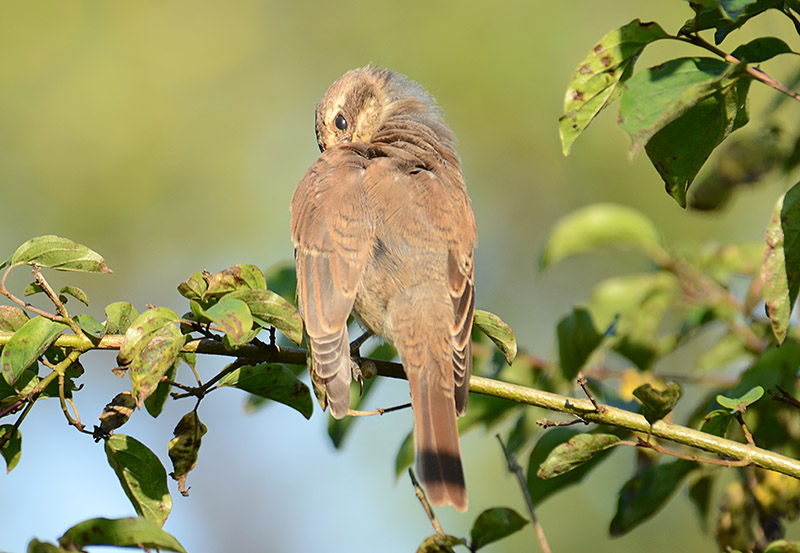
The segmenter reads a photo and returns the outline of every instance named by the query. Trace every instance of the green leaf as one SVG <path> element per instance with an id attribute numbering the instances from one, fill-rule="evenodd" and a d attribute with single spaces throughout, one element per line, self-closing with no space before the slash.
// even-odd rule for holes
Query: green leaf
<path id="1" fill-rule="evenodd" d="M 235 387 L 256 395 L 282 403 L 297 410 L 307 419 L 311 417 L 313 410 L 313 403 L 308 387 L 297 378 L 292 371 L 281 365 L 276 365 L 263 363 L 253 366 L 245 366 L 237 369 L 225 375 L 220 381 L 220 385 Z"/>
<path id="2" fill-rule="evenodd" d="M 173 326 L 181 320 L 173 310 L 163 307 L 157 307 L 144 312 L 135 319 L 126 330 L 124 339 L 116 361 L 123 366 L 130 364 L 148 345 L 155 335 L 163 328 L 167 326 Z"/>
<path id="3" fill-rule="evenodd" d="M 139 316 L 138 311 L 129 302 L 116 302 L 110 304 L 105 308 L 105 312 L 107 320 L 105 330 L 105 334 L 114 335 L 118 335 L 125 334 L 131 325 Z"/>
<path id="4" fill-rule="evenodd" d="M 51 543 L 46 542 L 42 542 L 36 539 L 32 539 L 28 544 L 27 553 L 65 553 L 65 550 Z"/>
<path id="5" fill-rule="evenodd" d="M 4 379 L 0 378 L 0 410 L 3 410 L 18 402 L 21 408 L 26 398 L 40 381 L 37 375 L 29 369 L 23 371 L 13 387 L 7 383 Z M 47 392 L 47 388 L 44 394 Z"/>
<path id="6" fill-rule="evenodd" d="M 788 45 L 781 39 L 774 37 L 760 37 L 736 48 L 731 54 L 735 58 L 751 63 L 760 63 L 768 60 L 778 55 L 786 53 L 794 53 Z"/>
<path id="7" fill-rule="evenodd" d="M 741 17 L 746 8 L 750 5 L 755 3 L 757 0 L 715 0 L 717 4 L 721 9 L 723 13 L 729 20 L 734 21 Z"/>
<path id="8" fill-rule="evenodd" d="M 19 307 L 6 305 L 0 305 L 0 331 L 7 332 L 15 332 L 23 327 L 29 320 L 29 318 L 25 311 Z"/>
<path id="9" fill-rule="evenodd" d="M 169 443 L 169 456 L 172 462 L 174 470 L 170 475 L 178 484 L 179 493 L 188 497 L 188 490 L 186 486 L 186 480 L 188 473 L 194 469 L 196 465 L 202 438 L 207 432 L 207 428 L 200 420 L 197 412 L 193 410 L 182 417 L 173 431 L 174 438 Z"/>
<path id="10" fill-rule="evenodd" d="M 239 290 L 226 295 L 223 299 L 237 299 L 246 303 L 254 320 L 261 326 L 272 326 L 276 328 L 294 343 L 299 345 L 302 341 L 303 335 L 303 322 L 299 314 L 292 304 L 276 293 L 266 290 Z"/>
<path id="11" fill-rule="evenodd" d="M 683 391 L 679 384 L 669 381 L 664 390 L 657 390 L 647 383 L 638 387 L 633 391 L 633 395 L 642 403 L 642 413 L 651 425 L 662 419 L 673 410 L 678 401 L 682 395 Z"/>
<path id="12" fill-rule="evenodd" d="M 712 490 L 714 478 L 710 476 L 701 476 L 689 485 L 688 493 L 691 501 L 697 510 L 700 520 L 702 528 L 707 531 L 709 514 L 711 506 Z"/>
<path id="13" fill-rule="evenodd" d="M 767 312 L 773 332 L 780 344 L 785 340 L 790 324 L 790 318 L 797 296 L 800 285 L 800 182 L 788 190 L 778 202 L 766 231 L 766 247 L 760 273 L 763 284 L 763 291 Z"/>
<path id="14" fill-rule="evenodd" d="M 247 343 L 253 324 L 253 318 L 247 304 L 241 300 L 225 297 L 207 309 L 203 309 L 198 302 L 191 301 L 192 312 L 198 317 L 204 317 L 218 326 L 227 336 L 231 345 L 238 346 Z"/>
<path id="15" fill-rule="evenodd" d="M 800 553 L 800 542 L 796 541 L 778 540 L 771 543 L 764 549 L 764 553 Z"/>
<path id="16" fill-rule="evenodd" d="M 652 257 L 660 258 L 664 255 L 661 246 L 661 238 L 656 228 L 650 220 L 639 212 L 628 207 L 614 204 L 595 204 L 577 210 L 558 221 L 548 237 L 540 258 L 540 270 L 569 257 L 605 247 L 622 247 L 641 251 Z"/>
<path id="17" fill-rule="evenodd" d="M 454 536 L 437 534 L 434 534 L 423 541 L 418 548 L 417 553 L 453 553 L 453 546 L 460 545 L 466 545 L 463 540 Z"/>
<path id="18" fill-rule="evenodd" d="M 506 442 L 506 448 L 510 453 L 518 454 L 521 448 L 526 445 L 531 438 L 537 433 L 537 429 L 529 418 L 527 409 L 522 409 L 514 425 L 509 432 Z"/>
<path id="19" fill-rule="evenodd" d="M 750 19 L 771 8 L 780 8 L 783 4 L 784 0 L 720 0 L 717 6 L 709 7 L 702 10 L 694 17 L 686 21 L 678 34 L 691 33 L 708 29 L 716 29 L 714 37 L 716 44 L 720 44 L 729 33 L 745 24 Z"/>
<path id="20" fill-rule="evenodd" d="M 725 410 L 715 410 L 705 415 L 702 422 L 701 431 L 724 438 L 731 421 L 733 420 L 729 411 Z"/>
<path id="21" fill-rule="evenodd" d="M 82 314 L 74 317 L 75 321 L 82 330 L 92 338 L 99 339 L 105 334 L 106 326 L 98 321 L 92 316 L 88 314 Z"/>
<path id="22" fill-rule="evenodd" d="M 31 239 L 20 246 L 9 260 L 10 265 L 33 263 L 43 267 L 66 271 L 96 272 L 103 273 L 112 273 L 101 256 L 87 247 L 67 239 L 52 235 L 48 235 Z"/>
<path id="23" fill-rule="evenodd" d="M 644 147 L 653 135 L 705 98 L 738 79 L 741 73 L 738 67 L 718 59 L 697 57 L 699 58 L 681 58 L 670 60 L 660 65 L 641 71 L 626 81 L 626 86 L 621 98 L 619 126 L 628 133 L 632 141 L 629 153 L 632 158 Z"/>
<path id="24" fill-rule="evenodd" d="M 485 510 L 476 518 L 471 530 L 471 551 L 475 551 L 480 548 L 491 543 L 498 541 L 522 529 L 529 522 L 512 509 L 503 507 L 497 507 Z"/>
<path id="25" fill-rule="evenodd" d="M 577 67 L 570 80 L 565 96 L 563 114 L 559 120 L 559 131 L 564 155 L 568 155 L 573 143 L 588 126 L 597 114 L 612 102 L 618 96 L 619 86 L 631 73 L 636 59 L 646 46 L 652 42 L 668 36 L 658 24 L 653 22 L 643 23 L 637 19 L 630 23 L 605 35 L 590 51 Z"/>
<path id="26" fill-rule="evenodd" d="M 178 285 L 178 292 L 184 297 L 190 300 L 201 301 L 203 298 L 208 288 L 208 283 L 204 275 L 209 273 L 194 272 L 187 280 Z"/>
<path id="27" fill-rule="evenodd" d="M 187 338 L 174 324 L 167 324 L 150 336 L 150 340 L 129 365 L 129 374 L 132 384 L 132 391 L 140 408 L 148 397 L 155 392 L 163 376 L 170 370 L 180 354 Z"/>
<path id="28" fill-rule="evenodd" d="M 208 287 L 204 295 L 204 299 L 212 299 L 221 297 L 231 292 L 244 289 L 259 290 L 266 290 L 266 281 L 262 272 L 258 267 L 251 265 L 236 265 L 215 274 L 208 283 Z"/>
<path id="29" fill-rule="evenodd" d="M 665 183 L 667 191 L 682 207 L 686 207 L 686 193 L 703 165 L 715 148 L 720 144 L 734 131 L 745 125 L 749 120 L 747 101 L 750 79 L 740 79 L 731 86 L 726 85 L 711 93 L 695 97 L 696 102 L 650 137 L 646 147 L 647 155 Z"/>
<path id="30" fill-rule="evenodd" d="M 168 492 L 166 471 L 157 456 L 145 446 L 133 438 L 122 434 L 115 434 L 105 441 L 105 451 L 110 465 L 116 474 L 125 492 L 139 515 L 155 523 L 159 526 L 163 525 L 172 507 L 172 500 Z"/>
<path id="31" fill-rule="evenodd" d="M 169 394 L 172 388 L 171 384 L 160 380 L 157 385 L 156 390 L 145 399 L 144 405 L 148 413 L 155 418 L 160 415 L 169 397 Z M 168 369 L 164 375 L 167 379 L 173 381 L 178 368 L 189 354 L 185 353 L 181 353 L 173 362 L 172 366 Z"/>
<path id="32" fill-rule="evenodd" d="M 610 525 L 610 535 L 615 536 L 623 535 L 652 516 L 663 507 L 680 487 L 682 483 L 689 474 L 698 468 L 697 464 L 689 461 L 677 460 L 677 461 L 655 465 L 626 482 L 620 491 L 616 513 Z"/>
<path id="33" fill-rule="evenodd" d="M 565 474 L 584 464 L 601 452 L 613 447 L 620 441 L 619 437 L 611 434 L 579 433 L 571 438 L 566 442 L 555 447 L 541 464 L 536 473 L 538 478 L 545 480 Z"/>
<path id="34" fill-rule="evenodd" d="M 96 545 L 156 549 L 164 549 L 181 553 L 186 553 L 180 543 L 172 536 L 161 529 L 159 525 L 145 518 L 134 517 L 116 519 L 96 518 L 82 522 L 69 529 L 59 540 L 60 546 L 69 551 L 81 551 L 84 547 Z"/>
<path id="35" fill-rule="evenodd" d="M 294 261 L 284 261 L 270 267 L 265 273 L 266 278 L 268 285 L 268 289 L 278 294 L 291 303 L 296 306 L 296 271 Z"/>
<path id="36" fill-rule="evenodd" d="M 590 356 L 602 341 L 603 335 L 597 332 L 590 314 L 585 308 L 574 308 L 572 313 L 561 319 L 557 326 L 557 332 L 560 364 L 563 375 L 568 381 L 575 378 Z"/>
<path id="37" fill-rule="evenodd" d="M 59 292 L 59 297 L 62 302 L 66 303 L 67 301 L 66 295 L 70 295 L 85 305 L 89 306 L 89 299 L 87 294 L 81 289 L 77 287 L 71 286 L 63 286 Z"/>
<path id="38" fill-rule="evenodd" d="M 527 486 L 534 504 L 538 505 L 548 497 L 564 488 L 578 483 L 606 457 L 613 449 L 613 447 L 600 452 L 578 467 L 559 476 L 545 480 L 538 477 L 537 473 L 540 466 L 554 449 L 570 439 L 583 433 L 571 428 L 552 428 L 541 434 L 534 447 L 529 459 L 527 471 Z"/>
<path id="39" fill-rule="evenodd" d="M 10 473 L 18 463 L 21 457 L 21 442 L 22 438 L 20 430 L 12 425 L 6 424 L 0 426 L 0 441 L 7 439 L 5 443 L 0 449 L 0 454 L 5 460 L 7 467 L 7 473 Z M 11 438 L 5 438 L 8 433 L 12 433 Z"/>
<path id="40" fill-rule="evenodd" d="M 749 405 L 753 404 L 763 396 L 764 390 L 761 386 L 756 386 L 739 398 L 729 398 L 721 394 L 716 396 L 716 400 L 719 405 L 733 412 L 738 412 L 743 413 Z"/>
<path id="41" fill-rule="evenodd" d="M 2 350 L 1 359 L 1 364 L 3 376 L 8 383 L 13 386 L 23 371 L 33 364 L 56 340 L 68 327 L 64 324 L 56 322 L 38 315 L 24 324 L 10 339 Z"/>
<path id="42" fill-rule="evenodd" d="M 517 344 L 515 336 L 511 328 L 495 314 L 485 311 L 476 309 L 474 316 L 474 325 L 479 329 L 494 342 L 503 354 L 508 364 L 511 365 L 517 353 Z"/>
<path id="43" fill-rule="evenodd" d="M 23 297 L 27 297 L 44 292 L 44 288 L 40 285 L 35 283 L 29 283 L 23 292 Z"/>
<path id="44" fill-rule="evenodd" d="M 413 431 L 407 434 L 402 443 L 396 455 L 395 462 L 395 472 L 396 478 L 398 478 L 405 473 L 408 468 L 413 465 L 415 453 L 414 450 Z"/>

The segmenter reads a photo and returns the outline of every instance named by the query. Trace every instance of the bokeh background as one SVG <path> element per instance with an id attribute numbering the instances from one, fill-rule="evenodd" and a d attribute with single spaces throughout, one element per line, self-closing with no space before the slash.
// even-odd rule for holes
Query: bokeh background
<path id="1" fill-rule="evenodd" d="M 686 2 L 593 1 L 549 2 L 340 1 L 324 2 L 267 0 L 136 2 L 44 0 L 4 3 L 0 23 L 0 258 L 31 237 L 53 233 L 84 243 L 104 255 L 115 274 L 110 276 L 52 275 L 55 284 L 76 283 L 91 295 L 90 313 L 102 321 L 104 305 L 117 300 L 187 309 L 175 287 L 193 271 L 249 263 L 265 268 L 291 258 L 288 203 L 295 186 L 318 154 L 313 129 L 314 106 L 330 84 L 345 71 L 371 62 L 407 74 L 435 95 L 457 137 L 480 234 L 476 258 L 479 307 L 498 313 L 515 329 L 520 343 L 538 356 L 553 357 L 555 323 L 602 278 L 647 267 L 635 256 L 608 254 L 571 260 L 540 274 L 536 260 L 547 229 L 560 217 L 581 206 L 604 200 L 636 207 L 657 222 L 668 245 L 761 238 L 774 201 L 786 183 L 782 178 L 740 194 L 722 214 L 710 216 L 682 211 L 664 192 L 658 176 L 643 156 L 629 163 L 626 137 L 615 125 L 615 109 L 601 116 L 566 159 L 561 153 L 556 129 L 565 87 L 577 63 L 601 35 L 634 19 L 655 20 L 674 32 L 691 13 Z M 361 420 L 341 451 L 334 450 L 326 434 L 327 416 L 317 410 L 310 421 L 279 405 L 246 416 L 241 392 L 226 389 L 205 399 L 199 413 L 208 428 L 197 469 L 189 476 L 190 497 L 182 498 L 172 486 L 175 506 L 166 526 L 190 552 L 412 551 L 431 530 L 406 477 L 394 478 L 394 456 L 411 424 L 411 412 Z M 52 541 L 72 524 L 93 516 L 130 516 L 133 512 L 98 444 L 67 427 L 56 401 L 39 403 L 23 425 L 23 457 L 17 469 L 0 479 L 0 551 L 22 552 L 32 537 Z M 554 551 L 712 551 L 715 546 L 686 500 L 673 501 L 654 521 L 617 540 L 606 537 L 618 490 L 631 471 L 633 454 L 622 450 L 582 484 L 544 503 L 538 513 Z M 485 507 L 523 504 L 491 432 L 476 431 L 462 438 L 471 508 L 466 517 L 444 508 L 439 515 L 448 533 L 467 536 L 472 519 Z M 83 421 L 91 425 L 105 403 L 128 384 L 111 375 L 113 354 L 87 354 L 86 391 L 76 396 Z M 124 430 L 150 446 L 164 461 L 173 425 L 192 405 L 173 401 L 158 421 L 139 411 Z M 776 14 L 750 24 L 728 39 L 735 44 L 765 33 L 791 39 L 793 30 Z M 655 44 L 639 60 L 640 67 L 693 51 L 670 44 Z M 533 532 L 528 529 L 492 547 L 494 551 L 537 551 Z M 403 382 L 384 382 L 374 407 L 404 402 L 408 391 Z M 753 116 L 759 119 L 772 91 L 753 85 Z M 791 73 L 783 56 L 765 67 L 779 79 Z M 212 375 L 221 361 L 202 360 L 199 371 Z M 24 287 L 29 277 L 22 270 L 11 278 L 12 286 Z"/>

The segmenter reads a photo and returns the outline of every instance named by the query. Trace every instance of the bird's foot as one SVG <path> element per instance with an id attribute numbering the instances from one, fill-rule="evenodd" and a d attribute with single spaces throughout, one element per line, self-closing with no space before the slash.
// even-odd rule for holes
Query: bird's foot
<path id="1" fill-rule="evenodd" d="M 364 382 L 364 377 L 360 365 L 360 356 L 357 360 L 351 360 L 351 375 L 353 379 L 358 382 L 359 386 L 359 395 L 363 394 Z"/>

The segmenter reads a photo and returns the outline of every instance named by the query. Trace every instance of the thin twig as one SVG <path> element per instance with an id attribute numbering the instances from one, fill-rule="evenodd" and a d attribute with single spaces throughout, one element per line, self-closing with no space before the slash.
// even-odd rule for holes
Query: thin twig
<path id="1" fill-rule="evenodd" d="M 27 302 L 17 297 L 8 290 L 5 286 L 6 279 L 11 270 L 17 266 L 12 264 L 4 273 L 2 279 L 0 279 L 0 294 L 2 294 L 25 309 L 56 322 L 67 323 L 67 321 L 62 317 L 50 313 L 38 308 Z"/>
<path id="2" fill-rule="evenodd" d="M 648 440 L 637 437 L 637 441 L 620 441 L 613 445 L 628 445 L 652 450 L 658 453 L 673 456 L 685 460 L 696 462 L 728 467 L 742 467 L 749 466 L 752 464 L 748 459 L 731 461 L 731 460 L 708 458 L 685 454 L 678 451 L 663 447 Z"/>
<path id="3" fill-rule="evenodd" d="M 59 398 L 61 407 L 66 419 L 67 419 L 69 425 L 73 426 L 82 433 L 93 435 L 93 432 L 85 429 L 84 425 L 81 423 L 79 414 L 74 403 L 71 399 L 65 397 L 65 378 L 63 373 L 59 373 L 58 378 Z M 72 406 L 76 416 L 74 418 L 70 415 L 67 403 Z"/>
<path id="4" fill-rule="evenodd" d="M 55 306 L 58 313 L 65 323 L 69 325 L 73 332 L 79 335 L 84 333 L 75 321 L 70 316 L 64 304 L 54 290 L 43 276 L 40 265 L 32 264 L 32 272 L 34 276 L 34 281 L 36 285 L 40 286 L 45 294 Z"/>
<path id="5" fill-rule="evenodd" d="M 760 69 L 747 65 L 744 70 L 753 78 L 796 100 L 800 101 L 800 94 L 793 91 L 771 77 Z M 726 61 L 733 64 L 739 64 L 743 62 L 704 40 L 698 35 L 694 33 L 685 33 L 680 36 L 674 38 L 678 40 L 690 43 L 705 49 L 721 57 Z"/>
<path id="6" fill-rule="evenodd" d="M 767 391 L 773 400 L 785 403 L 795 408 L 800 409 L 800 401 L 794 397 L 780 386 L 776 385 L 778 392 L 771 390 L 771 389 Z"/>
<path id="7" fill-rule="evenodd" d="M 553 427 L 563 427 L 570 426 L 582 423 L 585 425 L 591 424 L 582 418 L 578 417 L 571 420 L 565 421 L 551 421 L 545 418 L 537 420 L 535 423 L 545 429 Z"/>
<path id="8" fill-rule="evenodd" d="M 411 407 L 411 403 L 404 404 L 386 408 L 378 408 L 373 411 L 362 411 L 349 409 L 347 415 L 354 417 L 359 417 L 381 415 L 387 413 L 409 408 Z"/>
<path id="9" fill-rule="evenodd" d="M 742 429 L 744 434 L 747 441 L 750 445 L 755 447 L 755 443 L 752 435 L 745 423 L 741 412 L 736 412 L 734 416 Z"/>
<path id="10" fill-rule="evenodd" d="M 507 449 L 500 435 L 496 434 L 498 440 L 504 453 L 509 471 L 516 475 L 523 496 L 531 518 L 531 523 L 535 530 L 541 547 L 544 553 L 552 553 L 542 527 L 536 515 L 534 505 L 527 486 L 527 482 L 521 467 L 517 462 L 515 454 Z"/>
<path id="11" fill-rule="evenodd" d="M 591 402 L 597 412 L 601 412 L 604 408 L 603 406 L 599 405 L 588 388 L 586 379 L 583 377 L 582 373 L 579 372 L 576 382 L 579 384 L 583 391 Z"/>
<path id="12" fill-rule="evenodd" d="M 435 532 L 440 536 L 444 536 L 445 534 L 428 500 L 424 491 L 418 481 L 412 468 L 408 468 L 408 472 L 417 497 L 430 521 Z"/>
<path id="13" fill-rule="evenodd" d="M 30 411 L 34 403 L 33 401 L 28 401 L 28 402 L 24 409 L 20 414 L 20 415 L 12 426 L 12 428 L 2 436 L 0 436 L 0 450 L 2 449 L 16 432 L 27 415 Z"/>

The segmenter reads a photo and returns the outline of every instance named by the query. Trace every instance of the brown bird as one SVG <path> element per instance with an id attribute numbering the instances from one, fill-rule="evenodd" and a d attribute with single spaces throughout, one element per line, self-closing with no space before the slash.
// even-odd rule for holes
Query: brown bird
<path id="1" fill-rule="evenodd" d="M 315 379 L 323 387 L 334 418 L 348 414 L 352 373 L 347 322 L 352 310 L 369 331 L 390 341 L 399 352 L 410 386 L 415 425 L 416 465 L 433 505 L 451 504 L 462 512 L 468 506 L 455 416 L 465 414 L 472 363 L 471 332 L 474 310 L 473 250 L 476 239 L 476 227 L 454 145 L 454 135 L 443 120 L 434 100 L 418 85 L 393 71 L 369 67 L 349 71 L 332 85 L 316 108 L 316 135 L 321 154 L 301 181 L 293 195 L 291 227 L 296 256 L 299 307 L 309 335 Z"/>

